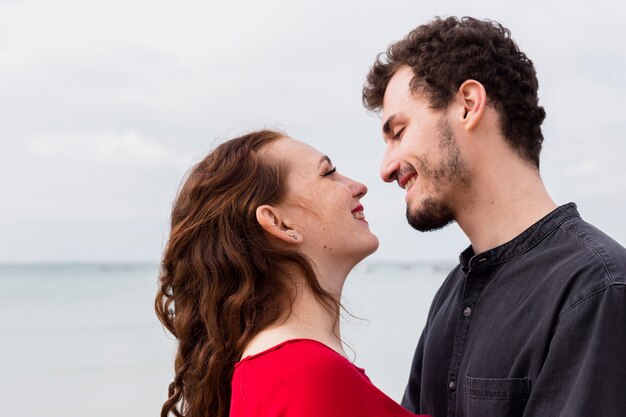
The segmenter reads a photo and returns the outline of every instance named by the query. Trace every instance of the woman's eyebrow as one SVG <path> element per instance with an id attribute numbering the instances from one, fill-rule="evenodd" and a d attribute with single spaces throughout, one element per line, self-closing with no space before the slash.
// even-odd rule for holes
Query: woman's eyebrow
<path id="1" fill-rule="evenodd" d="M 320 165 L 325 161 L 329 163 L 332 167 L 332 163 L 330 159 L 327 155 L 323 155 L 320 160 L 318 164 L 319 165 Z"/>

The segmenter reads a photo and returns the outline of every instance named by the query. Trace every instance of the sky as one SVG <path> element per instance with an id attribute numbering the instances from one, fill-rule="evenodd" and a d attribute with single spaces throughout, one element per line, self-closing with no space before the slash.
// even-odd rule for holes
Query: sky
<path id="1" fill-rule="evenodd" d="M 534 61 L 540 83 L 539 98 L 547 113 L 541 175 L 556 203 L 576 202 L 582 217 L 626 245 L 626 165 L 622 161 L 626 153 L 626 60 L 624 6 L 605 0 L 591 2 L 413 1 L 170 1 L 0 0 L 0 262 L 158 262 L 167 239 L 170 208 L 184 173 L 218 143 L 258 127 L 278 128 L 328 154 L 341 172 L 368 185 L 370 193 L 362 200 L 370 226 L 382 243 L 370 260 L 411 262 L 454 261 L 469 242 L 456 224 L 437 232 L 419 233 L 406 224 L 403 190 L 381 181 L 378 175 L 383 148 L 379 117 L 361 106 L 361 88 L 376 55 L 418 25 L 438 16 L 465 15 L 496 20 L 508 27 L 519 46 Z"/>

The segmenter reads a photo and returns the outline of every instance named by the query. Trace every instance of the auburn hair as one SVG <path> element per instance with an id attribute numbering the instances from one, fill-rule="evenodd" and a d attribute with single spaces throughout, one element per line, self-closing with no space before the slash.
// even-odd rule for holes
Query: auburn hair
<path id="1" fill-rule="evenodd" d="M 295 281 L 289 271 L 298 270 L 307 286 L 323 305 L 339 316 L 339 302 L 319 284 L 312 264 L 306 256 L 294 250 L 282 249 L 273 244 L 256 220 L 256 207 L 265 204 L 279 204 L 286 196 L 289 167 L 285 162 L 269 156 L 263 149 L 274 141 L 287 137 L 283 132 L 262 129 L 228 141 L 220 145 L 192 168 L 180 189 L 172 210 L 170 235 L 163 255 L 155 304 L 156 313 L 160 321 L 178 341 L 174 380 L 169 384 L 168 397 L 162 408 L 161 417 L 172 415 L 179 417 L 228 417 L 230 408 L 231 381 L 235 364 L 252 338 L 265 328 L 288 315 L 294 299 Z"/>

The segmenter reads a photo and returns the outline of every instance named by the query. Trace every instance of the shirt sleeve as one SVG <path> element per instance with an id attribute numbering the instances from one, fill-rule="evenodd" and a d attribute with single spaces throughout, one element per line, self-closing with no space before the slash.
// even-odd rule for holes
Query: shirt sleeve
<path id="1" fill-rule="evenodd" d="M 526 417 L 552 416 L 559 417 L 587 417 L 591 416 L 614 417 L 623 416 L 626 409 L 626 286 L 614 283 L 580 300 L 561 315 L 552 340 L 542 369 L 537 379 L 533 384 L 524 415 Z"/>

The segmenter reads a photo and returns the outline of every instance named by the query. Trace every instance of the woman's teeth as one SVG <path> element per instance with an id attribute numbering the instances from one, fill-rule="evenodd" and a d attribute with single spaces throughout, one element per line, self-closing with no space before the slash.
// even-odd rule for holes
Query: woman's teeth
<path id="1" fill-rule="evenodd" d="M 354 218 L 357 219 L 365 219 L 365 217 L 363 211 L 358 211 L 353 213 L 352 213 Z"/>

